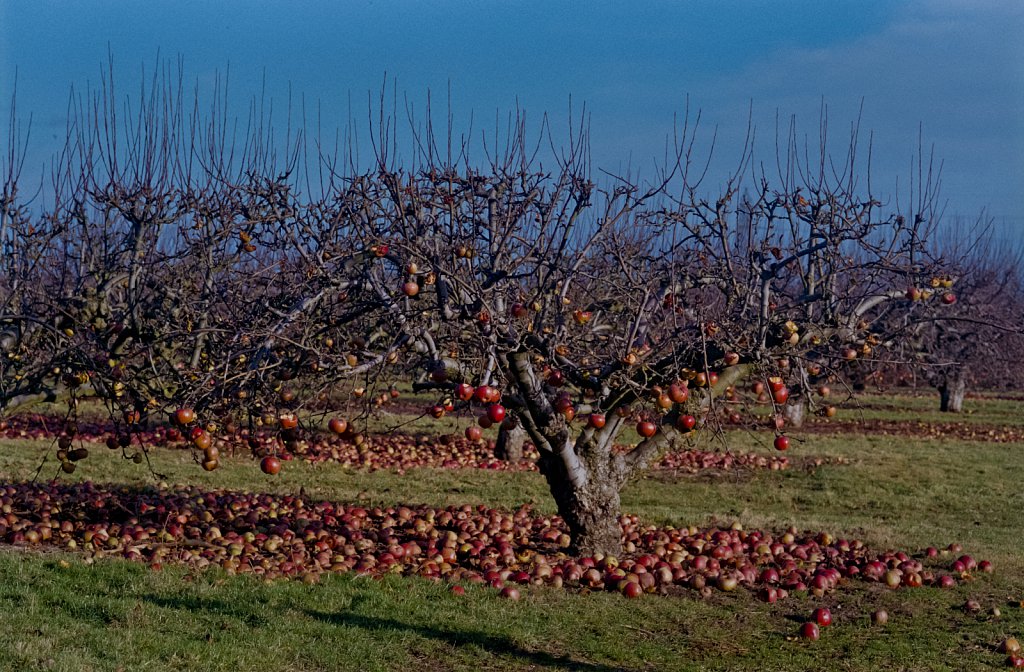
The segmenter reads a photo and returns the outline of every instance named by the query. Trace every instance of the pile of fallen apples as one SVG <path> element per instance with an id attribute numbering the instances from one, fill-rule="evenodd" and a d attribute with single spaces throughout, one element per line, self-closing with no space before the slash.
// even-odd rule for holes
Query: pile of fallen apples
<path id="1" fill-rule="evenodd" d="M 495 457 L 495 441 L 485 439 L 470 439 L 457 436 L 435 436 L 392 433 L 384 435 L 360 436 L 350 439 L 323 436 L 311 441 L 297 441 L 289 447 L 280 445 L 271 437 L 262 437 L 256 451 L 258 455 L 274 451 L 288 459 L 300 459 L 310 463 L 333 462 L 349 468 L 402 471 L 419 467 L 444 468 L 478 468 L 494 470 L 536 471 L 537 450 L 531 443 L 524 444 L 523 459 L 513 462 Z M 707 470 L 756 469 L 784 470 L 791 464 L 786 457 L 751 453 L 705 451 L 691 448 L 667 452 L 653 468 L 688 473 L 696 473 Z M 627 451 L 632 447 L 616 445 L 614 450 Z"/>
<path id="2" fill-rule="evenodd" d="M 315 580 L 322 572 L 354 572 L 373 576 L 400 574 L 459 583 L 486 583 L 499 590 L 522 585 L 544 585 L 594 591 L 617 591 L 628 597 L 690 589 L 706 596 L 716 590 L 730 592 L 743 587 L 770 604 L 801 590 L 821 596 L 849 582 L 879 583 L 890 588 L 951 587 L 993 570 L 991 563 L 964 554 L 958 544 L 913 554 L 901 551 L 875 551 L 858 540 L 836 539 L 827 533 L 745 531 L 738 523 L 726 528 L 678 528 L 644 525 L 634 516 L 621 516 L 624 556 L 570 557 L 568 532 L 560 517 L 540 514 L 526 506 L 511 512 L 479 506 L 368 506 L 317 501 L 298 496 L 180 487 L 173 488 L 112 486 L 59 482 L 0 484 L 0 540 L 13 545 L 46 546 L 149 563 L 153 568 L 174 562 L 197 568 L 216 566 L 228 572 Z"/>
<path id="3" fill-rule="evenodd" d="M 282 461 L 299 460 L 312 464 L 333 463 L 351 469 L 403 471 L 416 468 L 472 468 L 509 471 L 536 470 L 537 451 L 530 442 L 524 445 L 523 459 L 513 462 L 496 458 L 494 440 L 450 435 L 414 435 L 394 432 L 386 434 L 328 433 L 303 432 L 296 440 L 282 441 L 278 431 L 237 432 L 229 433 L 225 429 L 207 433 L 219 457 L 234 454 L 255 455 L 261 458 L 272 455 Z M 113 450 L 160 446 L 187 448 L 194 443 L 181 429 L 173 425 L 141 426 L 113 428 L 110 423 L 76 421 L 74 425 L 74 443 L 105 444 Z M 791 463 L 786 456 L 751 453 L 706 451 L 694 448 L 685 448 L 666 453 L 653 468 L 692 474 L 710 470 L 755 469 L 785 470 Z M 10 418 L 0 423 L 0 436 L 24 439 L 51 440 L 55 437 L 69 439 L 64 419 L 34 414 Z M 630 450 L 625 446 L 615 446 L 618 451 Z"/>

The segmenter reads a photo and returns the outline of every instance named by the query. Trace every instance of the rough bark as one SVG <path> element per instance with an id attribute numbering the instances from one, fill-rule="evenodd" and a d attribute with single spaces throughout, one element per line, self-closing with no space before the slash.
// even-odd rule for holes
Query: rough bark
<path id="1" fill-rule="evenodd" d="M 940 400 L 940 412 L 960 413 L 963 409 L 963 403 L 966 391 L 966 377 L 962 369 L 957 368 L 945 374 L 939 386 Z"/>
<path id="2" fill-rule="evenodd" d="M 499 430 L 494 452 L 496 458 L 514 463 L 520 461 L 523 457 L 523 448 L 526 437 L 526 433 L 522 426 L 518 424 L 510 429 L 503 426 Z"/>
<path id="3" fill-rule="evenodd" d="M 617 556 L 622 553 L 622 529 L 619 521 L 620 513 L 620 484 L 616 479 L 605 477 L 589 478 L 585 484 L 574 486 L 566 476 L 561 462 L 557 457 L 542 454 L 539 466 L 549 485 L 550 490 L 557 504 L 559 513 L 567 524 L 572 541 L 571 552 L 580 557 L 592 556 L 598 553 Z"/>
<path id="4" fill-rule="evenodd" d="M 523 398 L 518 414 L 523 428 L 536 445 L 540 454 L 538 467 L 547 482 L 561 517 L 567 524 L 572 542 L 570 552 L 582 556 L 592 556 L 597 553 L 619 556 L 622 548 L 622 534 L 620 522 L 620 491 L 628 474 L 628 468 L 621 456 L 612 455 L 611 444 L 618 423 L 617 418 L 598 433 L 588 429 L 575 438 L 565 418 L 553 409 L 534 370 L 528 352 L 515 352 L 508 356 L 509 369 Z"/>
<path id="5" fill-rule="evenodd" d="M 806 416 L 808 406 L 806 400 L 802 399 L 797 399 L 788 403 L 784 408 L 784 416 L 787 427 L 795 428 L 799 428 L 803 426 Z"/>

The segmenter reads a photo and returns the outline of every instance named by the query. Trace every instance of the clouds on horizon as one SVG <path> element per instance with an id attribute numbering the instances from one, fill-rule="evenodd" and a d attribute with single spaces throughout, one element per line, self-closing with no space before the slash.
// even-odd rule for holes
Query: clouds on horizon
<path id="1" fill-rule="evenodd" d="M 904 187 L 921 130 L 925 152 L 934 144 L 937 157 L 944 161 L 943 196 L 950 199 L 950 211 L 971 214 L 988 205 L 996 216 L 1018 217 L 1018 223 L 1024 227 L 1024 50 L 1018 38 L 1024 34 L 1024 4 L 990 1 L 970 5 L 950 0 L 929 0 L 903 4 L 894 19 L 876 31 L 833 45 L 807 48 L 797 45 L 779 50 L 729 76 L 703 83 L 695 99 L 718 128 L 726 149 L 742 141 L 752 103 L 762 159 L 774 154 L 776 111 L 787 124 L 789 115 L 797 116 L 798 132 L 815 140 L 822 103 L 828 107 L 833 150 L 844 150 L 850 127 L 863 100 L 862 134 L 874 133 L 874 174 L 885 183 L 879 190 L 891 191 L 898 174 Z"/>

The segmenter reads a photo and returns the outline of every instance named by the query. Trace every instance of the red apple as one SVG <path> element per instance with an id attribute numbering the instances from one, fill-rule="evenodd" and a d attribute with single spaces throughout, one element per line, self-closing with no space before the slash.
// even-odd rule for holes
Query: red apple
<path id="1" fill-rule="evenodd" d="M 281 469 L 281 461 L 275 456 L 271 455 L 263 458 L 260 464 L 260 467 L 264 474 L 275 475 L 279 473 Z"/>
<path id="2" fill-rule="evenodd" d="M 591 428 L 599 429 L 603 428 L 606 424 L 606 418 L 604 414 L 596 413 L 591 413 L 588 419 L 588 424 Z"/>
<path id="3" fill-rule="evenodd" d="M 820 627 L 828 627 L 832 622 L 832 616 L 830 610 L 827 608 L 818 608 L 813 611 L 812 618 Z"/>
<path id="4" fill-rule="evenodd" d="M 688 400 L 689 394 L 688 388 L 683 383 L 674 383 L 669 387 L 668 396 L 673 403 L 684 403 Z"/>
<path id="5" fill-rule="evenodd" d="M 680 415 L 676 422 L 677 429 L 687 432 L 693 430 L 697 423 L 695 416 L 691 415 Z"/>
<path id="6" fill-rule="evenodd" d="M 212 444 L 212 440 L 210 434 L 205 431 L 200 429 L 199 433 L 193 433 L 192 442 L 198 450 L 207 450 Z"/>
<path id="7" fill-rule="evenodd" d="M 633 599 L 639 598 L 643 593 L 643 588 L 637 581 L 627 581 L 621 591 L 626 598 Z"/>
<path id="8" fill-rule="evenodd" d="M 636 430 L 639 435 L 645 438 L 649 438 L 655 435 L 657 431 L 657 427 L 653 422 L 643 421 L 636 425 Z"/>
<path id="9" fill-rule="evenodd" d="M 813 622 L 804 622 L 800 629 L 800 637 L 814 641 L 818 640 L 820 636 L 820 632 L 818 624 Z"/>
<path id="10" fill-rule="evenodd" d="M 492 423 L 500 423 L 506 417 L 506 410 L 501 404 L 493 404 L 487 408 L 487 415 Z"/>
<path id="11" fill-rule="evenodd" d="M 340 435 L 345 433 L 348 427 L 347 421 L 341 418 L 334 417 L 328 422 L 328 427 L 331 432 L 337 435 Z"/>
<path id="12" fill-rule="evenodd" d="M 790 444 L 790 441 L 788 437 L 784 435 L 780 435 L 775 438 L 774 442 L 774 446 L 776 450 L 780 451 L 784 451 L 788 449 Z"/>

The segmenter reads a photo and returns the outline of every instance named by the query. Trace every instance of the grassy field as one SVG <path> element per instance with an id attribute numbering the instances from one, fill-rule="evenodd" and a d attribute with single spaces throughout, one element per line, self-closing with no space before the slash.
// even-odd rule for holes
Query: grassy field
<path id="1" fill-rule="evenodd" d="M 863 419 L 890 419 L 940 423 L 959 422 L 1019 426 L 1024 425 L 1024 415 L 1021 411 L 1024 401 L 994 396 L 966 397 L 963 413 L 957 414 L 942 413 L 939 409 L 939 398 L 937 393 L 913 395 L 878 394 L 860 395 L 852 402 L 844 405 L 850 408 L 844 414 Z"/>
<path id="2" fill-rule="evenodd" d="M 614 593 L 584 594 L 543 588 L 526 589 L 520 602 L 501 601 L 493 590 L 469 587 L 464 598 L 449 593 L 445 585 L 417 579 L 372 580 L 348 575 L 326 576 L 317 586 L 285 581 L 267 585 L 250 578 L 170 567 L 156 573 L 141 565 L 106 560 L 87 565 L 79 555 L 0 551 L 0 609 L 5 614 L 0 636 L 0 670 L 587 670 L 984 670 L 1005 667 L 994 646 L 1006 635 L 1024 636 L 1024 534 L 1024 498 L 1019 469 L 1024 445 L 862 435 L 807 436 L 789 451 L 797 466 L 785 472 L 742 472 L 678 477 L 658 472 L 628 487 L 622 507 L 652 522 L 680 525 L 738 521 L 748 528 L 794 526 L 862 539 L 879 548 L 918 549 L 957 541 L 976 557 L 992 560 L 997 571 L 950 591 L 927 588 L 893 591 L 866 583 L 845 587 L 823 598 L 797 597 L 769 606 L 744 591 L 698 599 L 695 593 L 628 601 Z M 541 477 L 534 473 L 420 470 L 403 475 L 346 471 L 328 464 L 311 466 L 293 462 L 274 480 L 260 474 L 252 459 L 234 458 L 213 474 L 202 472 L 179 451 L 156 451 L 155 466 L 169 482 L 272 491 L 304 491 L 321 498 L 379 503 L 481 503 L 510 508 L 532 500 L 541 511 L 553 509 Z M 98 449 L 72 478 L 126 482 L 153 480 L 146 470 Z M 9 440 L 0 445 L 0 473 L 7 479 L 31 478 L 47 446 Z M 1018 422 L 1022 404 L 1003 400 L 969 400 L 975 412 L 962 419 L 990 423 Z M 818 642 L 794 641 L 799 621 L 817 606 L 830 606 L 836 620 Z M 902 410 L 889 398 L 875 398 L 867 412 L 885 412 L 906 420 L 923 420 L 917 399 Z M 735 450 L 764 450 L 755 438 L 738 432 L 728 438 Z M 850 463 L 806 468 L 803 457 L 844 457 Z M 871 626 L 867 615 L 879 607 L 890 611 L 888 626 Z M 968 615 L 958 608 L 969 596 L 982 602 L 982 616 Z M 993 606 L 1002 610 L 999 619 L 985 613 Z"/>

